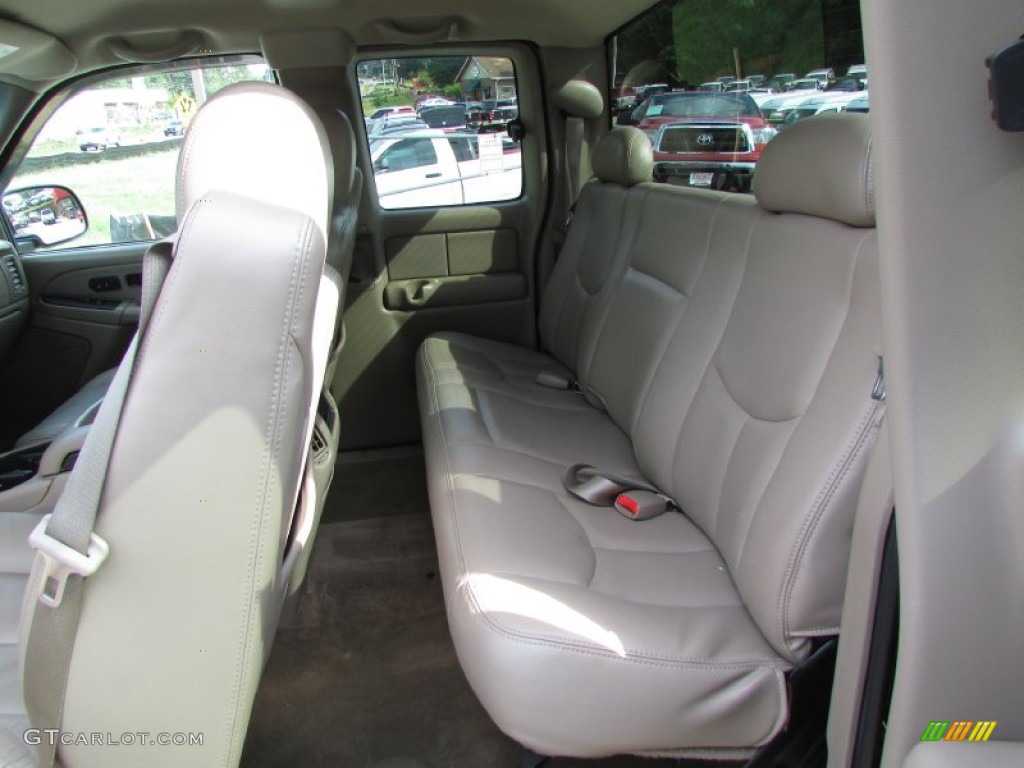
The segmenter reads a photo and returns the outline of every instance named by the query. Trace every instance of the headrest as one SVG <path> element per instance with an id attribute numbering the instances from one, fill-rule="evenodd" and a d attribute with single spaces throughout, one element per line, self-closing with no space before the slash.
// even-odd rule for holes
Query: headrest
<path id="1" fill-rule="evenodd" d="M 588 81 L 574 79 L 566 82 L 552 93 L 552 100 L 557 107 L 568 115 L 585 119 L 594 119 L 600 116 L 604 110 L 604 99 L 599 89 Z"/>
<path id="2" fill-rule="evenodd" d="M 814 116 L 794 123 L 769 142 L 756 166 L 753 182 L 753 192 L 761 206 L 770 211 L 800 213 L 834 220 L 858 227 L 875 227 L 875 213 L 870 130 L 868 116 L 856 113 L 839 113 Z"/>
<path id="3" fill-rule="evenodd" d="M 337 202 L 347 204 L 351 202 L 350 198 L 355 176 L 357 147 L 354 132 L 350 121 L 345 114 L 336 107 L 328 105 L 312 105 L 321 122 L 328 138 L 334 169 L 334 194 Z"/>
<path id="4" fill-rule="evenodd" d="M 290 91 L 278 85 L 264 82 L 246 82 L 227 86 L 199 108 L 187 131 L 179 157 L 177 171 L 176 207 L 179 224 L 195 201 L 213 191 L 228 192 L 304 213 L 314 219 L 326 241 L 326 225 L 333 186 L 332 160 L 325 131 L 312 109 Z"/>
<path id="5" fill-rule="evenodd" d="M 613 183 L 628 187 L 652 180 L 653 160 L 653 153 L 650 141 L 645 134 L 635 127 L 620 126 L 613 128 L 599 140 L 593 152 L 592 167 L 597 178 L 604 182 Z"/>
<path id="6" fill-rule="evenodd" d="M 281 30 L 261 33 L 259 38 L 261 50 L 269 67 L 275 70 L 285 70 L 309 67 L 348 67 L 355 57 L 356 44 L 348 33 L 337 27 L 328 27 Z"/>

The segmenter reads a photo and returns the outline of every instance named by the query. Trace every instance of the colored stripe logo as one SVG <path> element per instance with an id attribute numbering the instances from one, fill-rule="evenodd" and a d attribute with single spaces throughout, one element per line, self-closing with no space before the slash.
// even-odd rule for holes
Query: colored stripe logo
<path id="1" fill-rule="evenodd" d="M 981 742 L 988 741 L 998 721 L 931 721 L 923 732 L 920 740 L 933 742 L 938 741 L 970 741 Z"/>

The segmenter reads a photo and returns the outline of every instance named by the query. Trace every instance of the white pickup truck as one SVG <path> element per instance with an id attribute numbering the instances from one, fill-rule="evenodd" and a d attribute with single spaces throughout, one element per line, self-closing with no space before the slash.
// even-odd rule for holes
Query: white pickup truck
<path id="1" fill-rule="evenodd" d="M 519 198 L 522 188 L 522 157 L 519 145 L 497 134 L 453 133 L 432 130 L 398 134 L 372 139 L 370 143 L 371 160 L 381 207 L 388 209 L 485 203 Z"/>

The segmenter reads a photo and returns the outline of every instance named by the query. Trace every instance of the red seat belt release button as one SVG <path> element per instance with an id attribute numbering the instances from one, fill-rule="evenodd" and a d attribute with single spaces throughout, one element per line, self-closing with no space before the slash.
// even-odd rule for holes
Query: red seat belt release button
<path id="1" fill-rule="evenodd" d="M 666 497 L 654 492 L 645 490 L 631 490 L 622 493 L 617 497 L 614 506 L 619 513 L 632 520 L 646 520 L 660 515 L 672 508 L 672 504 Z"/>

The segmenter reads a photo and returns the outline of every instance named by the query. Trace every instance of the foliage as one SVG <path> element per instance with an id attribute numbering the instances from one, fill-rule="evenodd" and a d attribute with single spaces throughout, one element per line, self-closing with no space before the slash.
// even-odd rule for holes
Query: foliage
<path id="1" fill-rule="evenodd" d="M 739 76 L 757 72 L 769 75 L 782 71 L 802 73 L 824 64 L 823 4 L 830 0 L 665 0 L 617 35 L 618 74 L 624 75 L 623 86 L 664 81 L 672 86 L 686 85 L 693 86 L 723 75 Z M 740 72 L 736 71 L 735 53 L 740 57 Z"/>

